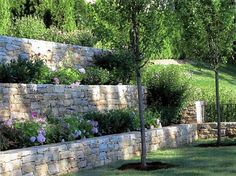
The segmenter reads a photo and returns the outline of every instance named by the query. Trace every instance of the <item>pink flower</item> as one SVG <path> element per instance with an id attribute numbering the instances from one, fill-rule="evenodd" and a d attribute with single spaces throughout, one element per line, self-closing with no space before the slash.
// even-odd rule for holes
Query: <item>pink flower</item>
<path id="1" fill-rule="evenodd" d="M 38 113 L 36 112 L 31 112 L 31 116 L 33 119 L 37 118 Z"/>

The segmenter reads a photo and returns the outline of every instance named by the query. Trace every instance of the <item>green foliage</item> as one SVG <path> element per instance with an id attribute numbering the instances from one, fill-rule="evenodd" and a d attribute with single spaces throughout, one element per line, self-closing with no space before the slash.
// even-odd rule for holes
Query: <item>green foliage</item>
<path id="1" fill-rule="evenodd" d="M 1 23 L 0 28 L 0 35 L 6 35 L 8 32 L 9 27 L 11 23 L 11 16 L 10 9 L 11 5 L 10 7 L 10 2 L 6 0 L 0 0 L 0 19 Z"/>
<path id="2" fill-rule="evenodd" d="M 212 1 L 199 0 L 199 1 L 190 0 L 188 1 L 177 1 L 176 6 L 176 10 L 178 15 L 182 22 L 183 36 L 182 34 L 184 52 L 187 58 L 196 59 L 201 59 L 205 62 L 209 63 L 214 67 L 219 64 L 227 60 L 232 54 L 232 46 L 236 36 L 235 37 L 234 13 L 234 9 L 232 1 L 222 1 L 218 0 Z"/>
<path id="3" fill-rule="evenodd" d="M 22 131 L 17 129 L 13 127 L 7 126 L 0 122 L 0 151 L 3 150 L 19 148 L 23 147 L 24 142 L 25 140 L 23 136 Z"/>
<path id="4" fill-rule="evenodd" d="M 23 38 L 41 39 L 44 39 L 44 36 L 46 32 L 46 28 L 42 20 L 36 17 L 30 16 L 26 16 L 28 17 L 24 17 L 17 19 L 16 20 L 14 24 L 12 24 L 11 29 L 9 33 L 10 35 Z"/>
<path id="5" fill-rule="evenodd" d="M 187 103 L 189 96 L 189 79 L 187 74 L 181 71 L 181 68 L 174 66 L 168 66 L 158 70 L 154 67 L 152 67 L 144 73 L 144 81 L 147 87 L 148 94 L 147 97 L 148 106 L 156 109 L 160 112 L 161 116 L 161 121 L 163 125 L 169 125 L 173 123 L 179 123 L 179 113 L 183 106 Z"/>
<path id="6" fill-rule="evenodd" d="M 148 128 L 152 127 L 156 128 L 160 127 L 160 122 L 159 120 L 161 119 L 161 115 L 160 112 L 159 112 L 155 109 L 150 108 L 146 108 L 144 113 L 145 123 L 146 128 Z"/>
<path id="7" fill-rule="evenodd" d="M 119 133 L 130 131 L 137 129 L 138 123 L 136 115 L 134 111 L 131 111 L 126 109 L 124 110 L 111 110 L 103 112 L 90 112 L 85 115 L 85 119 L 94 120 L 98 122 L 99 126 L 99 132 L 104 135 Z"/>
<path id="8" fill-rule="evenodd" d="M 19 58 L 18 60 L 13 60 L 9 63 L 0 65 L 0 82 L 5 83 L 32 83 L 30 82 L 42 83 L 47 82 L 49 75 L 49 69 L 45 66 L 43 61 L 38 59 L 32 60 L 28 60 Z"/>
<path id="9" fill-rule="evenodd" d="M 18 122 L 14 123 L 14 128 L 21 132 L 22 136 L 24 139 L 24 143 L 22 143 L 26 146 L 29 146 L 33 144 L 30 141 L 30 137 L 35 136 L 37 136 L 38 132 L 40 129 L 40 123 L 35 121 L 29 120 L 28 121 L 22 122 Z"/>
<path id="10" fill-rule="evenodd" d="M 95 65 L 101 68 L 106 69 L 111 72 L 112 72 L 113 76 L 112 80 L 110 81 L 114 84 L 122 83 L 123 84 L 129 84 L 130 80 L 134 77 L 134 73 L 133 60 L 131 56 L 128 52 L 122 51 L 118 52 L 114 52 L 103 55 L 99 55 L 95 57 Z"/>
<path id="11" fill-rule="evenodd" d="M 50 28 L 46 30 L 46 32 L 44 36 L 45 41 L 46 40 L 63 43 L 78 45 L 87 46 L 92 47 L 96 42 L 96 37 L 88 30 L 76 30 L 72 32 L 64 32 L 53 26 L 50 27 Z"/>
<path id="12" fill-rule="evenodd" d="M 58 78 L 61 85 L 62 84 L 71 84 L 78 81 L 81 81 L 82 77 L 81 73 L 76 69 L 72 68 L 62 68 L 60 69 L 59 69 L 55 71 L 51 74 L 51 78 Z"/>
<path id="13" fill-rule="evenodd" d="M 87 85 L 104 85 L 109 84 L 110 80 L 110 76 L 111 76 L 109 71 L 108 70 L 93 66 L 94 67 L 87 67 L 86 72 L 86 74 L 84 75 L 81 83 Z"/>

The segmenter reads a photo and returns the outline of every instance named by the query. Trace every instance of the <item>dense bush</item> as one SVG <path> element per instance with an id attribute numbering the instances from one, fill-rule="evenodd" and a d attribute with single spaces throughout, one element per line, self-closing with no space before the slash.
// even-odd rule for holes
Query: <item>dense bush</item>
<path id="1" fill-rule="evenodd" d="M 109 71 L 108 70 L 97 67 L 93 66 L 95 67 L 87 67 L 86 70 L 86 74 L 84 75 L 81 83 L 87 85 L 103 85 L 110 84 L 110 82 L 111 78 L 110 80 L 111 75 Z"/>
<path id="2" fill-rule="evenodd" d="M 12 24 L 9 34 L 16 37 L 25 38 L 40 39 L 44 39 L 44 36 L 47 30 L 44 24 L 43 20 L 39 19 L 40 18 L 30 16 L 26 16 L 16 20 L 14 24 Z"/>
<path id="3" fill-rule="evenodd" d="M 30 82 L 39 83 L 43 83 L 48 82 L 50 76 L 49 73 L 50 73 L 49 68 L 45 65 L 43 61 L 38 59 L 33 60 L 29 60 L 20 58 L 17 60 L 11 60 L 11 62 L 9 63 L 4 64 L 0 64 L 0 82 L 5 83 L 32 83 Z"/>
<path id="4" fill-rule="evenodd" d="M 95 45 L 96 41 L 96 37 L 94 36 L 93 35 L 90 31 L 86 30 L 80 30 L 82 31 L 77 30 L 70 32 L 68 32 L 62 31 L 57 28 L 52 26 L 48 29 L 47 29 L 43 38 L 45 40 L 57 42 L 61 43 L 72 44 L 76 45 L 87 46 L 91 47 Z"/>
<path id="5" fill-rule="evenodd" d="M 114 84 L 122 83 L 123 84 L 129 84 L 131 79 L 133 79 L 134 75 L 134 65 L 133 60 L 131 56 L 128 52 L 122 51 L 118 51 L 120 52 L 111 52 L 103 55 L 99 55 L 95 56 L 95 65 L 101 68 L 106 69 L 111 72 L 112 72 L 111 82 Z"/>
<path id="6" fill-rule="evenodd" d="M 71 84 L 76 82 L 81 81 L 82 77 L 81 73 L 76 69 L 70 68 L 64 68 L 64 67 L 60 69 L 53 72 L 52 71 L 51 78 L 57 78 L 59 79 L 59 83 L 62 84 Z"/>
<path id="7" fill-rule="evenodd" d="M 19 130 L 10 126 L 13 124 L 9 123 L 4 123 L 0 122 L 0 151 L 2 150 L 6 150 L 10 149 L 19 148 L 23 147 L 24 139 L 23 134 L 22 136 L 22 131 Z"/>
<path id="8" fill-rule="evenodd" d="M 135 113 L 135 112 L 127 110 L 109 110 L 111 111 L 99 112 L 90 112 L 85 115 L 85 118 L 90 120 L 92 119 L 98 122 L 99 126 L 99 132 L 104 135 L 111 134 L 120 133 L 130 131 L 137 129 L 138 125 L 137 117 Z"/>
<path id="9" fill-rule="evenodd" d="M 130 131 L 138 130 L 140 127 L 140 122 L 139 117 L 137 112 L 132 110 L 126 109 L 122 109 L 120 110 L 111 110 L 103 112 L 90 112 L 85 115 L 86 120 L 87 119 L 92 119 L 98 122 L 99 124 L 99 132 L 103 135 L 119 133 Z M 160 127 L 159 121 L 160 115 L 158 112 L 148 109 L 146 110 L 145 111 L 145 119 L 146 125 L 145 123 L 146 128 L 156 127 Z"/>
<path id="10" fill-rule="evenodd" d="M 175 123 L 179 123 L 180 117 L 179 119 L 179 114 L 182 107 L 186 104 L 189 97 L 189 90 L 190 88 L 188 83 L 189 79 L 187 74 L 181 71 L 181 68 L 174 66 L 168 66 L 163 68 L 159 69 L 152 67 L 144 73 L 144 81 L 147 87 L 148 94 L 147 97 L 148 106 L 155 108 L 160 112 L 161 116 L 161 121 L 163 125 L 169 125 Z"/>

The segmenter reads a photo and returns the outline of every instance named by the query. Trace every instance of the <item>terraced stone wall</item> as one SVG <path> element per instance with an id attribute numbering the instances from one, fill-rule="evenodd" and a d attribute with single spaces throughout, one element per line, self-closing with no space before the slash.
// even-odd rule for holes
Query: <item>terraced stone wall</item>
<path id="1" fill-rule="evenodd" d="M 32 112 L 37 112 L 38 115 L 43 116 L 47 115 L 60 116 L 73 113 L 85 113 L 89 111 L 99 110 L 100 111 L 113 109 L 130 108 L 137 108 L 138 104 L 137 90 L 135 86 L 120 85 L 112 86 L 100 85 L 102 86 L 90 85 L 84 85 L 74 86 L 43 84 L 0 84 L 0 120 L 4 121 L 9 119 L 18 120 L 30 119 Z"/>
<path id="2" fill-rule="evenodd" d="M 48 66 L 54 71 L 57 67 L 68 63 L 73 64 L 77 68 L 85 67 L 93 64 L 93 59 L 95 55 L 98 55 L 104 52 L 103 50 L 89 47 L 81 47 L 83 46 L 65 44 L 46 41 L 29 39 L 3 36 L 0 36 L 0 63 L 4 62 L 8 62 L 13 59 L 17 59 L 19 57 L 26 59 L 31 59 L 38 58 L 43 59 Z"/>
<path id="3" fill-rule="evenodd" d="M 87 169 L 103 165 L 120 160 L 127 159 L 140 154 L 141 145 L 140 132 L 132 132 L 106 136 L 63 143 L 53 144 L 15 150 L 11 150 L 3 152 L 0 152 L 0 175 L 3 176 L 15 175 L 20 176 L 36 176 L 59 175 L 69 172 L 77 171 L 83 169 Z M 160 148 L 167 147 L 177 147 L 191 143 L 197 139 L 197 125 L 191 124 L 181 125 L 149 130 L 146 133 L 146 142 L 148 151 L 154 151 Z"/>
<path id="4" fill-rule="evenodd" d="M 198 134 L 199 138 L 207 139 L 208 138 L 217 138 L 217 122 L 212 122 L 208 123 L 198 124 Z M 236 137 L 236 122 L 221 122 L 221 136 L 223 137 L 227 137 L 225 136 L 232 138 Z"/>

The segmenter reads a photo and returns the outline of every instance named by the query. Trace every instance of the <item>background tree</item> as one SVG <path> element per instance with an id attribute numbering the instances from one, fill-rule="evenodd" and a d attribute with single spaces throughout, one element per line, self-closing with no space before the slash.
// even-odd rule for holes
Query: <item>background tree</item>
<path id="1" fill-rule="evenodd" d="M 11 15 L 10 11 L 11 5 L 9 2 L 9 1 L 4 0 L 0 0 L 0 22 L 1 20 L 0 29 L 0 34 L 7 34 L 9 26 L 11 25 L 9 25 L 11 22 Z"/>
<path id="2" fill-rule="evenodd" d="M 126 49 L 131 53 L 133 60 L 137 83 L 139 102 L 139 111 L 141 131 L 141 147 L 142 145 L 141 162 L 143 167 L 146 167 L 146 152 L 145 129 L 144 113 L 143 98 L 143 94 L 141 80 L 141 70 L 142 66 L 145 62 L 145 59 L 150 58 L 151 55 L 154 55 L 159 52 L 162 41 L 163 42 L 162 38 L 157 38 L 160 36 L 159 29 L 160 29 L 158 16 L 169 6 L 169 4 L 151 0 L 131 0 L 127 1 L 119 0 L 100 0 L 96 2 L 96 4 L 92 5 L 92 9 L 95 15 L 94 16 L 93 21 L 95 21 L 95 31 L 101 36 L 105 36 L 103 40 L 101 38 L 101 41 L 109 44 L 110 49 Z"/>
<path id="3" fill-rule="evenodd" d="M 233 52 L 233 42 L 235 39 L 235 28 L 233 18 L 234 20 L 234 10 L 235 10 L 231 1 L 211 0 L 201 0 L 197 1 L 193 0 L 187 0 L 183 1 L 177 0 L 176 3 L 176 11 L 179 15 L 179 17 L 182 21 L 183 36 L 183 44 L 184 52 L 187 58 L 194 59 L 198 59 L 206 63 L 214 70 L 215 74 L 215 85 L 217 117 L 218 125 L 218 134 L 217 143 L 220 144 L 221 142 L 221 133 L 220 124 L 221 120 L 220 115 L 220 108 L 219 85 L 219 68 L 221 63 L 225 63 L 232 56 Z"/>

